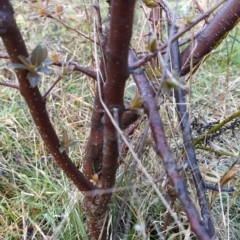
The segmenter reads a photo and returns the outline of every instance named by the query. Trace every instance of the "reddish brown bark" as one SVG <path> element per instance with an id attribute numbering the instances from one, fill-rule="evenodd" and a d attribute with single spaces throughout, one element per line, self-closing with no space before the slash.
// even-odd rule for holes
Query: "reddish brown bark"
<path id="1" fill-rule="evenodd" d="M 212 20 L 197 36 L 194 40 L 194 43 L 189 45 L 181 54 L 182 67 L 181 74 L 183 75 L 187 74 L 190 70 L 190 61 L 193 60 L 193 66 L 197 65 L 204 57 L 208 54 L 219 44 L 229 31 L 233 29 L 238 22 L 240 18 L 240 0 L 228 0 L 225 4 L 216 14 Z M 191 56 L 192 53 L 192 58 Z"/>
<path id="2" fill-rule="evenodd" d="M 134 79 L 137 85 L 140 92 L 142 98 L 144 98 L 144 106 L 149 120 L 150 126 L 156 146 L 157 152 L 163 160 L 164 166 L 168 176 L 171 181 L 177 195 L 186 213 L 192 229 L 198 238 L 198 239 L 205 240 L 211 239 L 206 227 L 200 219 L 199 215 L 189 196 L 187 189 L 178 171 L 176 162 L 169 150 L 164 132 L 162 121 L 160 117 L 158 112 L 156 103 L 152 89 L 149 84 L 148 80 L 144 72 L 140 73 L 139 69 L 136 69 L 136 75 L 134 72 L 133 75 Z M 131 65 L 137 60 L 133 52 L 130 52 L 129 60 Z"/>
<path id="3" fill-rule="evenodd" d="M 55 159 L 58 164 L 66 174 L 74 183 L 78 189 L 90 199 L 91 199 L 94 192 L 90 193 L 86 192 L 96 190 L 96 187 L 84 177 L 84 176 L 73 163 L 64 150 L 63 154 L 59 150 L 60 145 L 60 141 L 51 123 L 46 110 L 45 101 L 42 97 L 38 87 L 32 88 L 28 79 L 27 78 L 27 70 L 16 70 L 16 74 L 19 82 L 19 89 L 21 94 L 24 98 L 28 106 L 33 119 L 36 126 L 44 142 Z M 14 11 L 9 1 L 7 0 L 2 0 L 0 6 L 0 34 L 11 61 L 13 63 L 21 63 L 18 57 L 20 54 L 28 58 L 28 53 L 25 44 L 17 26 L 13 15 Z"/>
<path id="4" fill-rule="evenodd" d="M 107 109 L 113 117 L 114 108 L 118 113 L 118 122 L 120 122 L 124 108 L 123 100 L 124 96 L 125 83 L 129 76 L 128 69 L 128 51 L 132 34 L 133 16 L 135 0 L 126 1 L 116 0 L 112 2 L 110 12 L 110 30 L 109 30 L 107 43 L 104 49 L 106 75 L 106 79 L 103 90 L 103 99 L 105 107 L 104 117 L 101 121 L 104 125 L 103 140 L 101 178 L 102 189 L 108 189 L 114 186 L 116 177 L 116 173 L 118 166 L 118 134 L 106 109 Z M 98 239 L 102 229 L 104 226 L 103 234 L 100 239 L 108 239 L 106 228 L 106 216 L 112 193 L 108 191 L 99 196 L 96 197 L 94 202 L 86 201 L 85 205 L 88 209 L 88 218 L 92 239 Z M 99 135 L 94 135 L 96 139 L 90 139 L 96 141 L 100 134 L 101 138 L 102 130 L 100 122 L 100 116 L 99 114 L 97 117 L 97 124 L 99 128 Z M 94 102 L 100 105 L 100 98 L 96 97 Z M 88 162 L 85 166 L 91 167 Z M 94 137 L 92 133 L 90 137 Z M 100 152 L 98 156 L 102 156 Z M 96 113 L 96 115 L 101 113 Z"/>

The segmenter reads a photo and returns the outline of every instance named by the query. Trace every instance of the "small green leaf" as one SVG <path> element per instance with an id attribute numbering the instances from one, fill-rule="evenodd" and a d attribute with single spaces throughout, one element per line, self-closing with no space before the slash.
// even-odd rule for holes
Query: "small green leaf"
<path id="1" fill-rule="evenodd" d="M 74 140 L 70 139 L 66 130 L 65 129 L 62 136 L 62 140 L 60 142 L 60 146 L 59 150 L 62 154 L 63 151 L 66 151 L 68 154 L 69 147 L 73 147 L 77 145 L 78 142 L 76 141 L 72 141 Z"/>
<path id="2" fill-rule="evenodd" d="M 68 134 L 66 130 L 64 130 L 62 138 L 62 142 L 64 146 L 68 146 L 68 144 L 66 144 L 70 141 L 69 140 Z"/>
<path id="3" fill-rule="evenodd" d="M 173 89 L 177 89 L 179 88 L 177 84 L 176 83 L 171 80 L 173 79 L 168 78 L 164 80 L 166 81 L 163 83 L 162 90 L 164 93 L 168 93 L 169 91 Z"/>
<path id="4" fill-rule="evenodd" d="M 31 61 L 32 65 L 34 65 L 36 67 L 40 66 L 47 57 L 48 53 L 46 48 L 42 48 L 42 46 L 41 45 L 37 45 L 35 49 L 33 51 L 31 55 Z"/>
<path id="5" fill-rule="evenodd" d="M 27 71 L 27 67 L 25 65 L 17 63 L 12 63 L 8 65 L 8 68 L 13 69 L 26 69 Z"/>
<path id="6" fill-rule="evenodd" d="M 43 73 L 48 74 L 52 73 L 52 69 L 51 69 L 47 67 L 40 67 L 36 70 Z"/>
<path id="7" fill-rule="evenodd" d="M 60 153 L 63 153 L 66 149 L 66 147 L 62 146 L 60 146 L 59 149 Z"/>
<path id="8" fill-rule="evenodd" d="M 155 7 L 159 6 L 158 1 L 156 0 L 143 0 L 143 1 L 147 7 L 151 8 L 155 8 Z"/>
<path id="9" fill-rule="evenodd" d="M 75 147 L 77 145 L 78 141 L 74 141 L 70 142 L 71 143 L 67 146 L 70 147 Z"/>
<path id="10" fill-rule="evenodd" d="M 28 59 L 29 58 L 24 57 L 26 56 L 20 55 L 18 57 L 21 61 L 26 67 L 30 72 L 32 70 L 29 70 L 33 68 L 33 67 L 31 63 Z"/>
<path id="11" fill-rule="evenodd" d="M 27 78 L 28 78 L 32 88 L 36 87 L 37 85 L 41 80 L 41 76 L 36 72 L 29 72 L 27 76 Z"/>
<path id="12" fill-rule="evenodd" d="M 58 75 L 61 75 L 62 73 L 62 71 L 58 68 L 54 68 L 54 73 Z"/>
<path id="13" fill-rule="evenodd" d="M 47 58 L 43 61 L 42 65 L 47 66 L 54 64 L 53 63 L 53 61 L 51 59 Z"/>
<path id="14" fill-rule="evenodd" d="M 67 75 L 69 71 L 69 67 L 67 66 L 65 67 L 63 67 L 62 70 L 62 75 Z"/>
<path id="15" fill-rule="evenodd" d="M 148 45 L 147 47 L 150 52 L 154 52 L 158 50 L 158 45 L 157 36 L 153 33 L 151 33 L 148 40 Z"/>
<path id="16" fill-rule="evenodd" d="M 48 55 L 48 51 L 47 48 L 43 47 L 42 50 L 43 51 L 43 55 L 42 62 L 46 59 Z"/>
<path id="17" fill-rule="evenodd" d="M 137 109 L 141 108 L 144 102 L 144 99 L 139 97 L 139 95 L 138 91 L 136 91 L 134 96 L 131 102 L 130 108 L 133 109 Z"/>

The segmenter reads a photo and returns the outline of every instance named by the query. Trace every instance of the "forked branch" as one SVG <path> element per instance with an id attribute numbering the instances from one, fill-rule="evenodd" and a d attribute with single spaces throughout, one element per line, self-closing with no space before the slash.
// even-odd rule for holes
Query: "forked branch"
<path id="1" fill-rule="evenodd" d="M 144 104 L 149 121 L 151 129 L 156 146 L 157 152 L 163 160 L 166 172 L 174 187 L 176 193 L 186 213 L 192 229 L 193 231 L 199 239 L 209 240 L 211 239 L 206 227 L 200 219 L 199 215 L 193 203 L 192 203 L 184 183 L 180 176 L 175 159 L 173 157 L 168 147 L 166 138 L 165 136 L 162 122 L 158 112 L 156 102 L 151 88 L 148 82 L 146 75 L 137 68 L 133 73 L 133 77 L 136 83 L 141 94 L 141 97 L 144 98 Z M 133 52 L 130 50 L 129 57 L 129 64 L 134 64 L 137 60 Z"/>
<path id="2" fill-rule="evenodd" d="M 60 145 L 60 141 L 51 123 L 46 109 L 45 102 L 37 86 L 32 88 L 28 79 L 27 78 L 27 71 L 18 69 L 17 68 L 16 73 L 19 83 L 19 89 L 21 94 L 24 98 L 27 104 L 35 124 L 44 142 L 48 148 L 58 164 L 66 174 L 74 183 L 78 189 L 83 192 L 90 200 L 94 194 L 94 192 L 97 188 L 90 182 L 83 175 L 73 163 L 65 151 L 62 154 L 59 150 Z M 0 6 L 0 34 L 11 61 L 13 63 L 21 63 L 18 56 L 22 55 L 23 56 L 28 57 L 28 53 L 23 39 L 19 30 L 17 26 L 13 15 L 14 13 L 12 6 L 8 0 L 2 0 Z"/>

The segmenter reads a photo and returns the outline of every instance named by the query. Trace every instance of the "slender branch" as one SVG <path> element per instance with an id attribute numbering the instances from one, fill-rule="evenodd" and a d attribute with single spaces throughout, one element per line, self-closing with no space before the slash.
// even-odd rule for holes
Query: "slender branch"
<path id="1" fill-rule="evenodd" d="M 180 123 L 183 135 L 184 146 L 191 170 L 194 177 L 199 203 L 201 210 L 201 214 L 204 221 L 206 227 L 207 227 L 211 237 L 215 235 L 214 227 L 210 215 L 211 217 L 210 211 L 208 207 L 208 204 L 204 189 L 203 181 L 198 165 L 192 138 L 192 133 L 190 124 L 189 115 L 187 110 L 185 97 L 184 92 L 180 89 L 175 89 L 174 91 Z M 181 67 L 179 47 L 178 40 L 175 41 L 170 44 L 170 50 L 172 71 L 179 77 L 181 73 Z M 175 23 L 174 14 L 168 6 L 166 6 L 168 12 L 167 16 L 168 26 L 168 31 L 169 37 L 174 34 L 178 31 L 178 29 Z"/>
<path id="2" fill-rule="evenodd" d="M 194 146 L 195 146 L 206 139 L 206 137 L 221 129 L 221 128 L 229 122 L 236 118 L 240 116 L 240 111 L 238 111 L 236 112 L 218 124 L 208 131 L 203 135 L 194 140 Z"/>
<path id="3" fill-rule="evenodd" d="M 130 73 L 134 72 L 134 70 L 140 67 L 145 63 L 149 61 L 153 58 L 157 56 L 158 55 L 158 51 L 151 53 L 149 53 L 137 61 L 135 62 L 130 66 L 129 65 L 129 69 Z"/>
<path id="4" fill-rule="evenodd" d="M 238 157 L 238 154 L 234 154 L 226 151 L 218 150 L 214 149 L 210 147 L 198 146 L 196 146 L 195 149 L 206 150 L 204 151 L 212 152 L 218 155 L 222 156 L 226 155 L 224 156 L 234 157 Z"/>
<path id="5" fill-rule="evenodd" d="M 240 0 L 228 0 L 225 4 L 216 14 L 212 20 L 199 34 L 194 40 L 193 46 L 195 46 L 193 50 L 191 44 L 183 51 L 181 55 L 182 67 L 181 74 L 184 75 L 188 73 L 190 69 L 190 59 L 192 54 L 193 64 L 194 66 L 198 64 L 203 58 L 205 56 L 218 46 L 222 40 L 226 37 L 229 31 L 233 29 L 238 22 L 240 17 Z"/>
<path id="6" fill-rule="evenodd" d="M 100 45 L 101 46 L 103 45 L 105 41 L 105 37 L 103 33 L 102 23 L 102 19 L 99 5 L 99 0 L 95 0 L 97 1 L 93 4 L 93 6 L 96 12 L 97 16 L 97 27 L 99 39 Z"/>
<path id="7" fill-rule="evenodd" d="M 161 45 L 159 51 L 163 51 L 168 45 L 169 40 L 170 42 L 172 42 L 176 40 L 185 33 L 187 32 L 193 27 L 201 21 L 207 17 L 215 10 L 221 5 L 228 0 L 221 0 L 215 4 L 209 9 L 204 13 L 198 17 L 198 18 L 194 20 L 189 24 L 187 25 L 181 30 L 179 32 L 175 34 L 166 42 Z"/>
<path id="8" fill-rule="evenodd" d="M 162 53 L 163 53 L 169 44 L 169 42 L 172 42 L 176 40 L 191 29 L 193 27 L 201 21 L 207 17 L 217 8 L 225 2 L 227 1 L 225 0 L 221 0 L 218 2 L 212 7 L 203 14 L 186 26 L 181 30 L 177 33 L 172 36 L 168 41 L 160 45 L 159 49 L 157 50 Z M 136 62 L 131 66 L 129 67 L 130 71 L 132 71 L 137 68 L 141 66 L 145 63 L 152 59 L 153 57 L 157 56 L 157 52 L 153 52 L 155 53 L 150 53 L 145 56 L 141 59 Z M 208 32 L 209 35 L 206 35 L 206 39 L 211 36 L 211 32 Z M 189 52 L 188 59 L 190 55 L 190 53 Z M 187 72 L 185 74 L 189 72 L 189 68 Z M 216 22 L 215 25 L 218 25 Z M 186 55 L 187 57 L 187 54 Z"/>
<path id="9" fill-rule="evenodd" d="M 203 8 L 202 8 L 197 0 L 194 0 L 194 4 L 196 5 L 196 9 L 201 13 L 205 13 L 204 12 Z M 209 22 L 207 17 L 203 20 L 205 20 L 205 24 L 208 24 Z"/>
<path id="10" fill-rule="evenodd" d="M 154 140 L 156 144 L 156 148 L 157 152 L 163 160 L 164 166 L 168 176 L 171 181 L 173 185 L 178 198 L 180 201 L 187 216 L 193 231 L 199 239 L 210 240 L 208 233 L 206 228 L 200 219 L 199 215 L 193 203 L 192 203 L 184 183 L 180 176 L 177 166 L 176 161 L 173 157 L 167 145 L 167 141 L 164 132 L 162 121 L 159 115 L 154 95 L 148 82 L 146 75 L 137 69 L 136 68 L 136 72 L 133 72 L 133 77 L 136 83 L 141 94 L 141 97 L 145 100 L 144 104 L 149 121 Z M 137 60 L 133 52 L 131 50 L 129 53 L 129 63 L 130 65 L 134 64 Z"/>
<path id="11" fill-rule="evenodd" d="M 53 65 L 59 66 L 61 67 L 63 66 L 68 67 L 72 70 L 70 71 L 76 71 L 82 73 L 91 78 L 95 80 L 97 79 L 97 77 L 96 72 L 93 71 L 86 67 L 81 66 L 74 62 L 68 62 L 58 61 L 57 63 L 53 63 Z"/>
<path id="12" fill-rule="evenodd" d="M 28 106 L 33 119 L 36 126 L 44 142 L 55 159 L 58 164 L 66 174 L 74 183 L 78 189 L 90 199 L 92 199 L 95 193 L 96 187 L 84 177 L 84 176 L 73 163 L 65 151 L 62 154 L 59 150 L 60 145 L 60 141 L 51 123 L 46 109 L 45 102 L 42 97 L 38 87 L 32 88 L 28 79 L 27 78 L 27 71 L 19 69 L 15 71 L 19 82 L 19 89 L 21 94 L 24 98 Z M 28 53 L 23 39 L 19 30 L 17 27 L 13 14 L 14 14 L 13 8 L 8 0 L 2 0 L 0 6 L 0 34 L 3 41 L 5 47 L 10 57 L 11 63 L 21 63 L 18 57 L 20 54 L 28 58 Z"/>
<path id="13" fill-rule="evenodd" d="M 210 212 L 208 206 L 208 204 L 204 190 L 204 187 L 202 181 L 202 177 L 198 166 L 194 147 L 192 139 L 192 134 L 190 124 L 189 117 L 186 106 L 186 102 L 184 94 L 182 90 L 175 90 L 174 95 L 176 99 L 176 101 L 179 117 L 179 121 L 180 121 L 183 134 L 184 145 L 187 156 L 190 163 L 191 168 L 194 178 L 198 196 L 200 206 L 203 219 L 210 232 L 212 238 L 215 234 L 214 227 L 210 217 Z M 178 69 L 176 69 L 177 65 L 174 65 L 174 70 L 179 77 L 180 73 L 180 68 L 181 70 L 180 64 L 178 65 Z M 172 62 L 173 65 L 174 63 L 174 57 L 176 60 L 177 56 L 173 57 L 174 53 L 176 53 L 176 51 L 173 53 L 174 50 L 171 47 L 170 51 L 172 52 L 171 56 Z M 178 58 L 179 62 L 180 63 L 180 58 Z M 171 44 L 174 45 L 174 42 Z"/>
<path id="14" fill-rule="evenodd" d="M 64 22 L 60 19 L 50 14 L 48 14 L 47 17 L 53 19 L 61 24 L 68 29 L 69 29 L 75 32 L 79 35 L 80 35 L 94 43 L 96 42 L 91 38 L 85 34 L 78 30 L 70 26 Z M 95 43 L 98 45 L 99 45 L 99 43 Z"/>
<path id="15" fill-rule="evenodd" d="M 86 67 L 81 66 L 74 62 L 67 62 L 59 61 L 55 63 L 53 63 L 53 65 L 62 67 L 62 66 L 71 68 L 71 71 L 76 71 L 82 73 L 91 78 L 95 80 L 97 79 L 97 76 L 95 72 Z M 8 53 L 0 52 L 0 58 L 7 59 L 9 59 L 9 57 Z"/>
<path id="16" fill-rule="evenodd" d="M 0 85 L 3 86 L 9 87 L 15 89 L 19 90 L 19 86 L 18 85 L 7 82 L 0 81 Z"/>
<path id="17" fill-rule="evenodd" d="M 237 188 L 233 186 L 231 187 L 220 187 L 219 189 L 219 186 L 206 183 L 205 181 L 204 183 L 204 187 L 207 189 L 219 192 L 233 192 L 237 190 Z"/>
<path id="18" fill-rule="evenodd" d="M 57 76 L 56 80 L 54 82 L 49 88 L 43 95 L 42 97 L 45 101 L 47 97 L 47 96 L 58 82 L 62 79 L 63 75 L 58 75 L 60 76 Z"/>

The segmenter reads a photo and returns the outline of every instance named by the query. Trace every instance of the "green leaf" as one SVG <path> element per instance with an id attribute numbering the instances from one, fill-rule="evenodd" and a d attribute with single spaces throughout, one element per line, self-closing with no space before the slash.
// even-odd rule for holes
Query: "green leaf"
<path id="1" fill-rule="evenodd" d="M 150 52 L 154 52 L 158 50 L 158 45 L 157 36 L 153 33 L 151 33 L 148 40 L 148 45 L 147 47 Z"/>
<path id="2" fill-rule="evenodd" d="M 70 139 L 66 130 L 65 129 L 62 136 L 62 140 L 60 141 L 60 145 L 59 150 L 62 154 L 63 151 L 66 151 L 68 154 L 69 147 L 73 147 L 77 145 L 78 142 L 76 141 L 72 141 L 74 140 Z"/>
<path id="3" fill-rule="evenodd" d="M 48 53 L 46 48 L 42 48 L 42 46 L 41 45 L 37 45 L 35 49 L 33 51 L 31 55 L 31 61 L 32 65 L 34 65 L 36 67 L 40 66 L 47 57 Z"/>
<path id="4" fill-rule="evenodd" d="M 47 58 L 42 62 L 42 65 L 47 66 L 54 64 L 53 63 L 53 61 L 51 59 Z"/>
<path id="5" fill-rule="evenodd" d="M 60 146 L 59 149 L 60 153 L 63 153 L 66 149 L 66 147 L 64 146 Z"/>
<path id="6" fill-rule="evenodd" d="M 52 69 L 51 69 L 47 67 L 40 67 L 36 70 L 43 73 L 48 74 L 52 73 Z"/>
<path id="7" fill-rule="evenodd" d="M 164 93 L 168 93 L 169 91 L 173 89 L 177 89 L 179 88 L 177 84 L 176 83 L 171 80 L 173 79 L 168 78 L 166 79 L 165 80 L 163 84 L 162 89 L 162 90 Z"/>
<path id="8" fill-rule="evenodd" d="M 78 141 L 74 141 L 70 142 L 71 143 L 67 146 L 70 147 L 75 147 L 77 145 Z"/>
<path id="9" fill-rule="evenodd" d="M 27 67 L 25 65 L 17 63 L 12 63 L 8 65 L 8 68 L 13 69 L 26 69 L 27 71 Z"/>
<path id="10" fill-rule="evenodd" d="M 134 96 L 131 102 L 130 108 L 133 109 L 137 109 L 141 108 L 144 102 L 144 99 L 139 97 L 139 95 L 138 91 L 136 91 Z"/>
<path id="11" fill-rule="evenodd" d="M 28 78 L 32 88 L 36 87 L 37 85 L 41 80 L 41 76 L 36 72 L 29 72 L 27 76 L 27 78 Z"/>
<path id="12" fill-rule="evenodd" d="M 62 138 L 62 142 L 64 146 L 68 146 L 69 140 L 68 134 L 66 130 L 64 130 Z"/>
<path id="13" fill-rule="evenodd" d="M 26 67 L 29 71 L 33 71 L 34 69 L 31 63 L 28 59 L 29 58 L 24 57 L 26 56 L 20 55 L 18 57 L 21 61 Z"/>
<path id="14" fill-rule="evenodd" d="M 155 8 L 155 7 L 159 6 L 158 1 L 156 0 L 143 0 L 143 1 L 147 7 L 151 8 Z"/>

